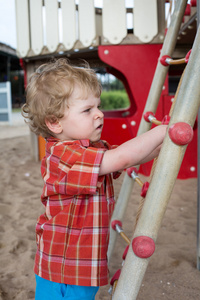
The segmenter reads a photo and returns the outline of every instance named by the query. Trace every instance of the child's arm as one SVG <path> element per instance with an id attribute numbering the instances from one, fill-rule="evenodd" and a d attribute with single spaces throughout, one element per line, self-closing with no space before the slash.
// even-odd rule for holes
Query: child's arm
<path id="1" fill-rule="evenodd" d="M 139 165 L 142 164 L 143 164 L 157 157 L 158 156 L 161 149 L 162 144 L 160 144 L 157 148 L 153 150 L 150 154 L 138 163 Z"/>
<path id="2" fill-rule="evenodd" d="M 124 143 L 116 148 L 111 150 L 107 150 L 104 154 L 101 165 L 99 174 L 102 175 L 115 172 L 119 170 L 122 170 L 135 165 L 139 165 L 146 162 L 151 160 L 157 156 L 159 152 L 166 133 L 167 125 L 160 125 L 151 130 Z"/>

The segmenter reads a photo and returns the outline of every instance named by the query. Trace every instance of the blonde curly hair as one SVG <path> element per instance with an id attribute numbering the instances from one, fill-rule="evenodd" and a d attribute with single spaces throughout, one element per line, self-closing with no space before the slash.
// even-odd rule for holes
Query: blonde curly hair
<path id="1" fill-rule="evenodd" d="M 56 122 L 64 116 L 64 111 L 68 105 L 68 101 L 74 89 L 75 84 L 79 86 L 81 90 L 80 98 L 83 99 L 87 97 L 88 93 L 92 93 L 96 97 L 100 97 L 101 93 L 101 86 L 95 73 L 86 62 L 83 67 L 77 67 L 70 65 L 66 59 L 59 59 L 53 62 L 41 65 L 31 76 L 26 89 L 26 102 L 22 107 L 22 114 L 29 126 L 31 131 L 46 138 L 53 135 L 46 125 L 45 120 Z"/>

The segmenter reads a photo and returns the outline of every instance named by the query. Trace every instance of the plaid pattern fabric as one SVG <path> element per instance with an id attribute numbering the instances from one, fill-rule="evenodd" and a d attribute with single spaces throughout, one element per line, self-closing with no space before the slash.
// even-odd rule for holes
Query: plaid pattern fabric
<path id="1" fill-rule="evenodd" d="M 114 207 L 114 193 L 112 179 L 111 175 L 99 176 L 99 169 L 103 155 L 106 150 L 111 148 L 108 143 L 101 141 L 97 143 L 90 144 L 89 140 L 61 142 L 52 138 L 47 140 L 46 147 L 46 155 L 41 164 L 41 172 L 44 179 L 44 186 L 41 200 L 45 207 L 45 213 L 39 217 L 36 227 L 37 247 L 34 270 L 37 275 L 51 281 L 75 285 L 94 286 L 102 286 L 108 283 L 107 251 L 109 236 L 109 223 Z"/>

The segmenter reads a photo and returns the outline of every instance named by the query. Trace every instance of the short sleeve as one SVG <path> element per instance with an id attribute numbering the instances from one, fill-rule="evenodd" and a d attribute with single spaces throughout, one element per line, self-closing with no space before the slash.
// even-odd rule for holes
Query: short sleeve
<path id="1" fill-rule="evenodd" d="M 97 189 L 101 186 L 105 176 L 99 176 L 99 172 L 101 163 L 104 153 L 107 149 L 99 149 L 91 147 L 86 148 L 81 148 L 72 151 L 70 158 L 68 158 L 67 165 L 63 158 L 60 162 L 60 167 L 63 172 L 66 168 L 67 172 L 60 181 L 59 186 L 59 192 L 61 192 L 62 187 L 64 188 L 63 192 L 68 195 L 93 194 L 97 193 Z"/>
<path id="2" fill-rule="evenodd" d="M 100 141 L 93 144 L 98 148 L 99 147 L 103 147 L 109 150 L 114 149 L 118 147 L 118 145 L 110 145 L 107 141 L 103 140 Z M 121 174 L 123 172 L 119 171 L 117 171 L 113 173 L 113 179 L 117 179 Z"/>

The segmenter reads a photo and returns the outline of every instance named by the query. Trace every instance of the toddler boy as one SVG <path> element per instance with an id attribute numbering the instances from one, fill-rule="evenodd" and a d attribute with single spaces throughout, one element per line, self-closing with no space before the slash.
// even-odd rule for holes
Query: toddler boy
<path id="1" fill-rule="evenodd" d="M 22 114 L 26 118 L 31 130 L 46 139 L 46 153 L 41 163 L 41 173 L 44 180 L 44 185 L 41 200 L 45 208 L 45 213 L 40 216 L 36 224 L 37 247 L 34 270 L 36 275 L 36 300 L 52 300 L 67 299 L 90 300 L 94 299 L 99 287 L 108 284 L 107 250 L 109 239 L 109 225 L 115 202 L 112 178 L 117 176 L 120 170 L 149 161 L 158 155 L 162 143 L 166 132 L 166 126 L 159 126 L 117 147 L 112 147 L 105 141 L 100 140 L 103 127 L 104 116 L 100 108 L 101 87 L 93 70 L 88 67 L 80 68 L 72 66 L 64 59 L 60 59 L 55 62 L 43 65 L 31 76 L 27 89 L 27 100 L 22 109 Z"/>

